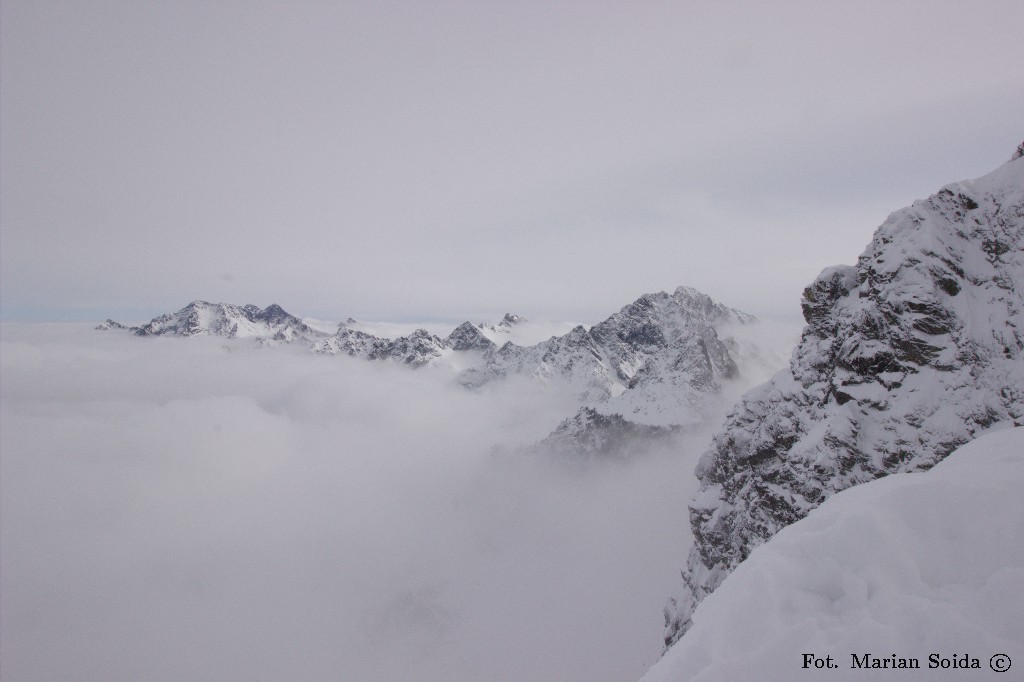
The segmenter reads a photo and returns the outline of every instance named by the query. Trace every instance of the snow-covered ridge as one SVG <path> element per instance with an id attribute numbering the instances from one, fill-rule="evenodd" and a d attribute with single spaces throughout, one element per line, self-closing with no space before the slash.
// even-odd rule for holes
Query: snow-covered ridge
<path id="1" fill-rule="evenodd" d="M 996 430 L 960 447 L 926 474 L 896 474 L 840 492 L 758 548 L 695 610 L 693 627 L 643 678 L 643 682 L 746 680 L 787 681 L 814 674 L 832 680 L 896 679 L 961 680 L 988 674 L 991 655 L 1008 653 L 1015 668 L 1021 647 L 1024 567 L 1024 496 L 1024 428 Z M 904 669 L 881 673 L 863 669 L 891 664 Z M 816 669 L 812 660 L 831 658 L 833 669 Z M 984 671 L 963 670 L 966 663 Z M 807 653 L 813 657 L 809 666 L 804 665 Z"/>
<path id="2" fill-rule="evenodd" d="M 592 407 L 583 407 L 573 416 L 565 419 L 545 438 L 528 449 L 558 456 L 567 456 L 577 459 L 624 460 L 659 446 L 668 447 L 675 435 L 682 430 L 677 426 L 658 426 L 635 423 L 624 418 L 618 414 L 602 414 Z"/>
<path id="3" fill-rule="evenodd" d="M 302 341 L 311 342 L 328 335 L 313 328 L 300 319 L 286 312 L 276 303 L 262 309 L 254 305 L 239 306 L 222 303 L 213 303 L 197 300 L 177 311 L 160 316 L 139 327 L 128 327 L 109 319 L 96 328 L 101 330 L 118 329 L 127 329 L 139 336 L 185 336 L 208 335 L 282 342 Z"/>
<path id="4" fill-rule="evenodd" d="M 689 628 L 694 607 L 758 546 L 839 491 L 891 473 L 927 470 L 959 446 L 994 425 L 1024 423 L 1024 162 L 1020 155 L 983 178 L 948 185 L 933 196 L 889 216 L 855 266 L 828 267 L 805 291 L 801 307 L 807 324 L 788 368 L 741 398 L 696 468 L 702 489 L 689 509 L 695 541 L 684 575 L 684 589 L 666 612 L 666 644 L 673 644 Z"/>

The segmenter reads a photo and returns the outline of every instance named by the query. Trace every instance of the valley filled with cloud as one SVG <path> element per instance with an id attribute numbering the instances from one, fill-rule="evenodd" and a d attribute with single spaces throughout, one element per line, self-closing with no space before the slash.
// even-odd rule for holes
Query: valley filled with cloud
<path id="1" fill-rule="evenodd" d="M 555 384 L 514 377 L 469 391 L 442 368 L 409 369 L 398 364 L 319 356 L 297 347 L 267 347 L 221 337 L 139 338 L 79 324 L 3 324 L 2 483 L 4 676 L 11 679 L 210 680 L 420 679 L 613 680 L 639 677 L 660 655 L 661 609 L 676 583 L 690 541 L 686 505 L 696 485 L 692 470 L 708 434 L 681 435 L 669 445 L 622 461 L 578 460 L 520 448 L 540 441 L 576 406 Z M 763 376 L 764 367 L 744 374 L 744 385 Z"/>

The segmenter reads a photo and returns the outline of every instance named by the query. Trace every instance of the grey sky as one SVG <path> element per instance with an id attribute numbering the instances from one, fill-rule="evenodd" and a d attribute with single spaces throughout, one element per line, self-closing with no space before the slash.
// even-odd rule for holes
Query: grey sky
<path id="1" fill-rule="evenodd" d="M 854 260 L 885 215 L 951 181 L 984 174 L 1006 160 L 1023 137 L 1024 5 L 1016 1 L 978 2 L 592 3 L 73 2 L 4 0 L 2 7 L 2 148 L 0 291 L 4 319 L 144 319 L 199 299 L 266 305 L 275 301 L 296 314 L 338 319 L 493 318 L 508 310 L 537 318 L 595 321 L 644 292 L 690 284 L 725 302 L 761 314 L 796 314 L 799 292 L 824 266 Z"/>

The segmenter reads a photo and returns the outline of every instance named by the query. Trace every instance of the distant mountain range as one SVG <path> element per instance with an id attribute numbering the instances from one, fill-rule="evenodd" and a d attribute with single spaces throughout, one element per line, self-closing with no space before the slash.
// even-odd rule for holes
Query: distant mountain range
<path id="1" fill-rule="evenodd" d="M 668 427 L 703 423 L 712 397 L 717 396 L 724 382 L 737 378 L 737 354 L 743 354 L 742 343 L 718 333 L 733 326 L 754 324 L 754 317 L 723 305 L 694 289 L 680 286 L 671 294 L 663 292 L 644 295 L 592 328 L 578 326 L 567 333 L 524 347 L 505 339 L 518 327 L 529 323 L 522 317 L 507 313 L 499 323 L 462 323 L 444 338 L 423 329 L 395 338 L 383 338 L 358 329 L 352 320 L 341 323 L 334 334 L 316 329 L 274 304 L 266 308 L 194 301 L 176 312 L 162 315 L 139 327 L 128 327 L 109 319 L 97 328 L 125 330 L 139 336 L 188 336 L 208 335 L 251 340 L 261 344 L 304 343 L 318 354 L 340 354 L 368 360 L 389 360 L 414 368 L 429 365 L 452 367 L 455 380 L 470 390 L 515 374 L 568 389 L 588 411 L 576 414 L 578 443 L 586 442 L 594 428 L 608 434 L 609 422 L 595 418 L 596 414 L 619 415 L 613 423 L 630 432 L 639 432 L 633 425 Z M 563 428 L 561 444 L 567 443 Z"/>

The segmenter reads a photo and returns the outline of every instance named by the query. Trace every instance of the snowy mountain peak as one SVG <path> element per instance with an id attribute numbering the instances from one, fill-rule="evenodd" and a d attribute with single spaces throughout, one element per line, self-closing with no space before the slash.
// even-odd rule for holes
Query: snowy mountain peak
<path id="1" fill-rule="evenodd" d="M 472 387 L 513 373 L 571 385 L 583 406 L 601 406 L 601 412 L 621 414 L 624 418 L 640 424 L 667 426 L 700 422 L 710 396 L 719 390 L 721 380 L 735 377 L 737 371 L 727 341 L 718 337 L 717 327 L 728 322 L 751 323 L 752 317 L 713 301 L 709 296 L 685 286 L 670 294 L 663 292 L 643 295 L 590 330 L 580 324 L 567 333 L 527 347 L 507 343 L 494 352 L 485 353 L 485 365 L 465 371 L 460 381 Z"/>
<path id="2" fill-rule="evenodd" d="M 253 319 L 262 321 L 273 324 L 287 322 L 295 319 L 277 304 L 273 304 L 262 310 L 256 310 L 256 306 L 246 306 L 246 308 L 252 308 Z"/>
<path id="3" fill-rule="evenodd" d="M 478 329 L 480 330 L 494 342 L 500 337 L 512 334 L 515 328 L 528 322 L 524 317 L 510 313 L 505 313 L 501 321 L 495 324 L 486 322 L 477 325 Z"/>
<path id="4" fill-rule="evenodd" d="M 670 298 L 691 316 L 699 316 L 710 323 L 722 323 L 729 322 L 748 323 L 754 321 L 754 317 L 750 315 L 728 307 L 713 300 L 710 296 L 691 287 L 678 286 Z"/>
<path id="5" fill-rule="evenodd" d="M 878 229 L 856 265 L 826 268 L 804 292 L 801 306 L 807 323 L 788 369 L 740 399 L 696 469 L 702 489 L 689 508 L 695 543 L 688 560 L 683 593 L 667 610 L 666 644 L 676 641 L 689 628 L 692 611 L 753 549 L 840 490 L 892 473 L 928 469 L 958 446 L 998 423 L 1024 423 L 1024 173 L 1021 155 L 982 178 L 948 185 L 931 197 L 892 214 Z"/>
<path id="6" fill-rule="evenodd" d="M 510 327 L 527 321 L 523 318 L 521 316 L 509 313 L 505 313 L 502 320 L 499 324 Z"/>
<path id="7" fill-rule="evenodd" d="M 445 340 L 446 345 L 452 349 L 457 351 L 476 350 L 485 351 L 495 348 L 495 343 L 481 332 L 480 328 L 467 321 L 462 324 L 454 330 Z"/>

